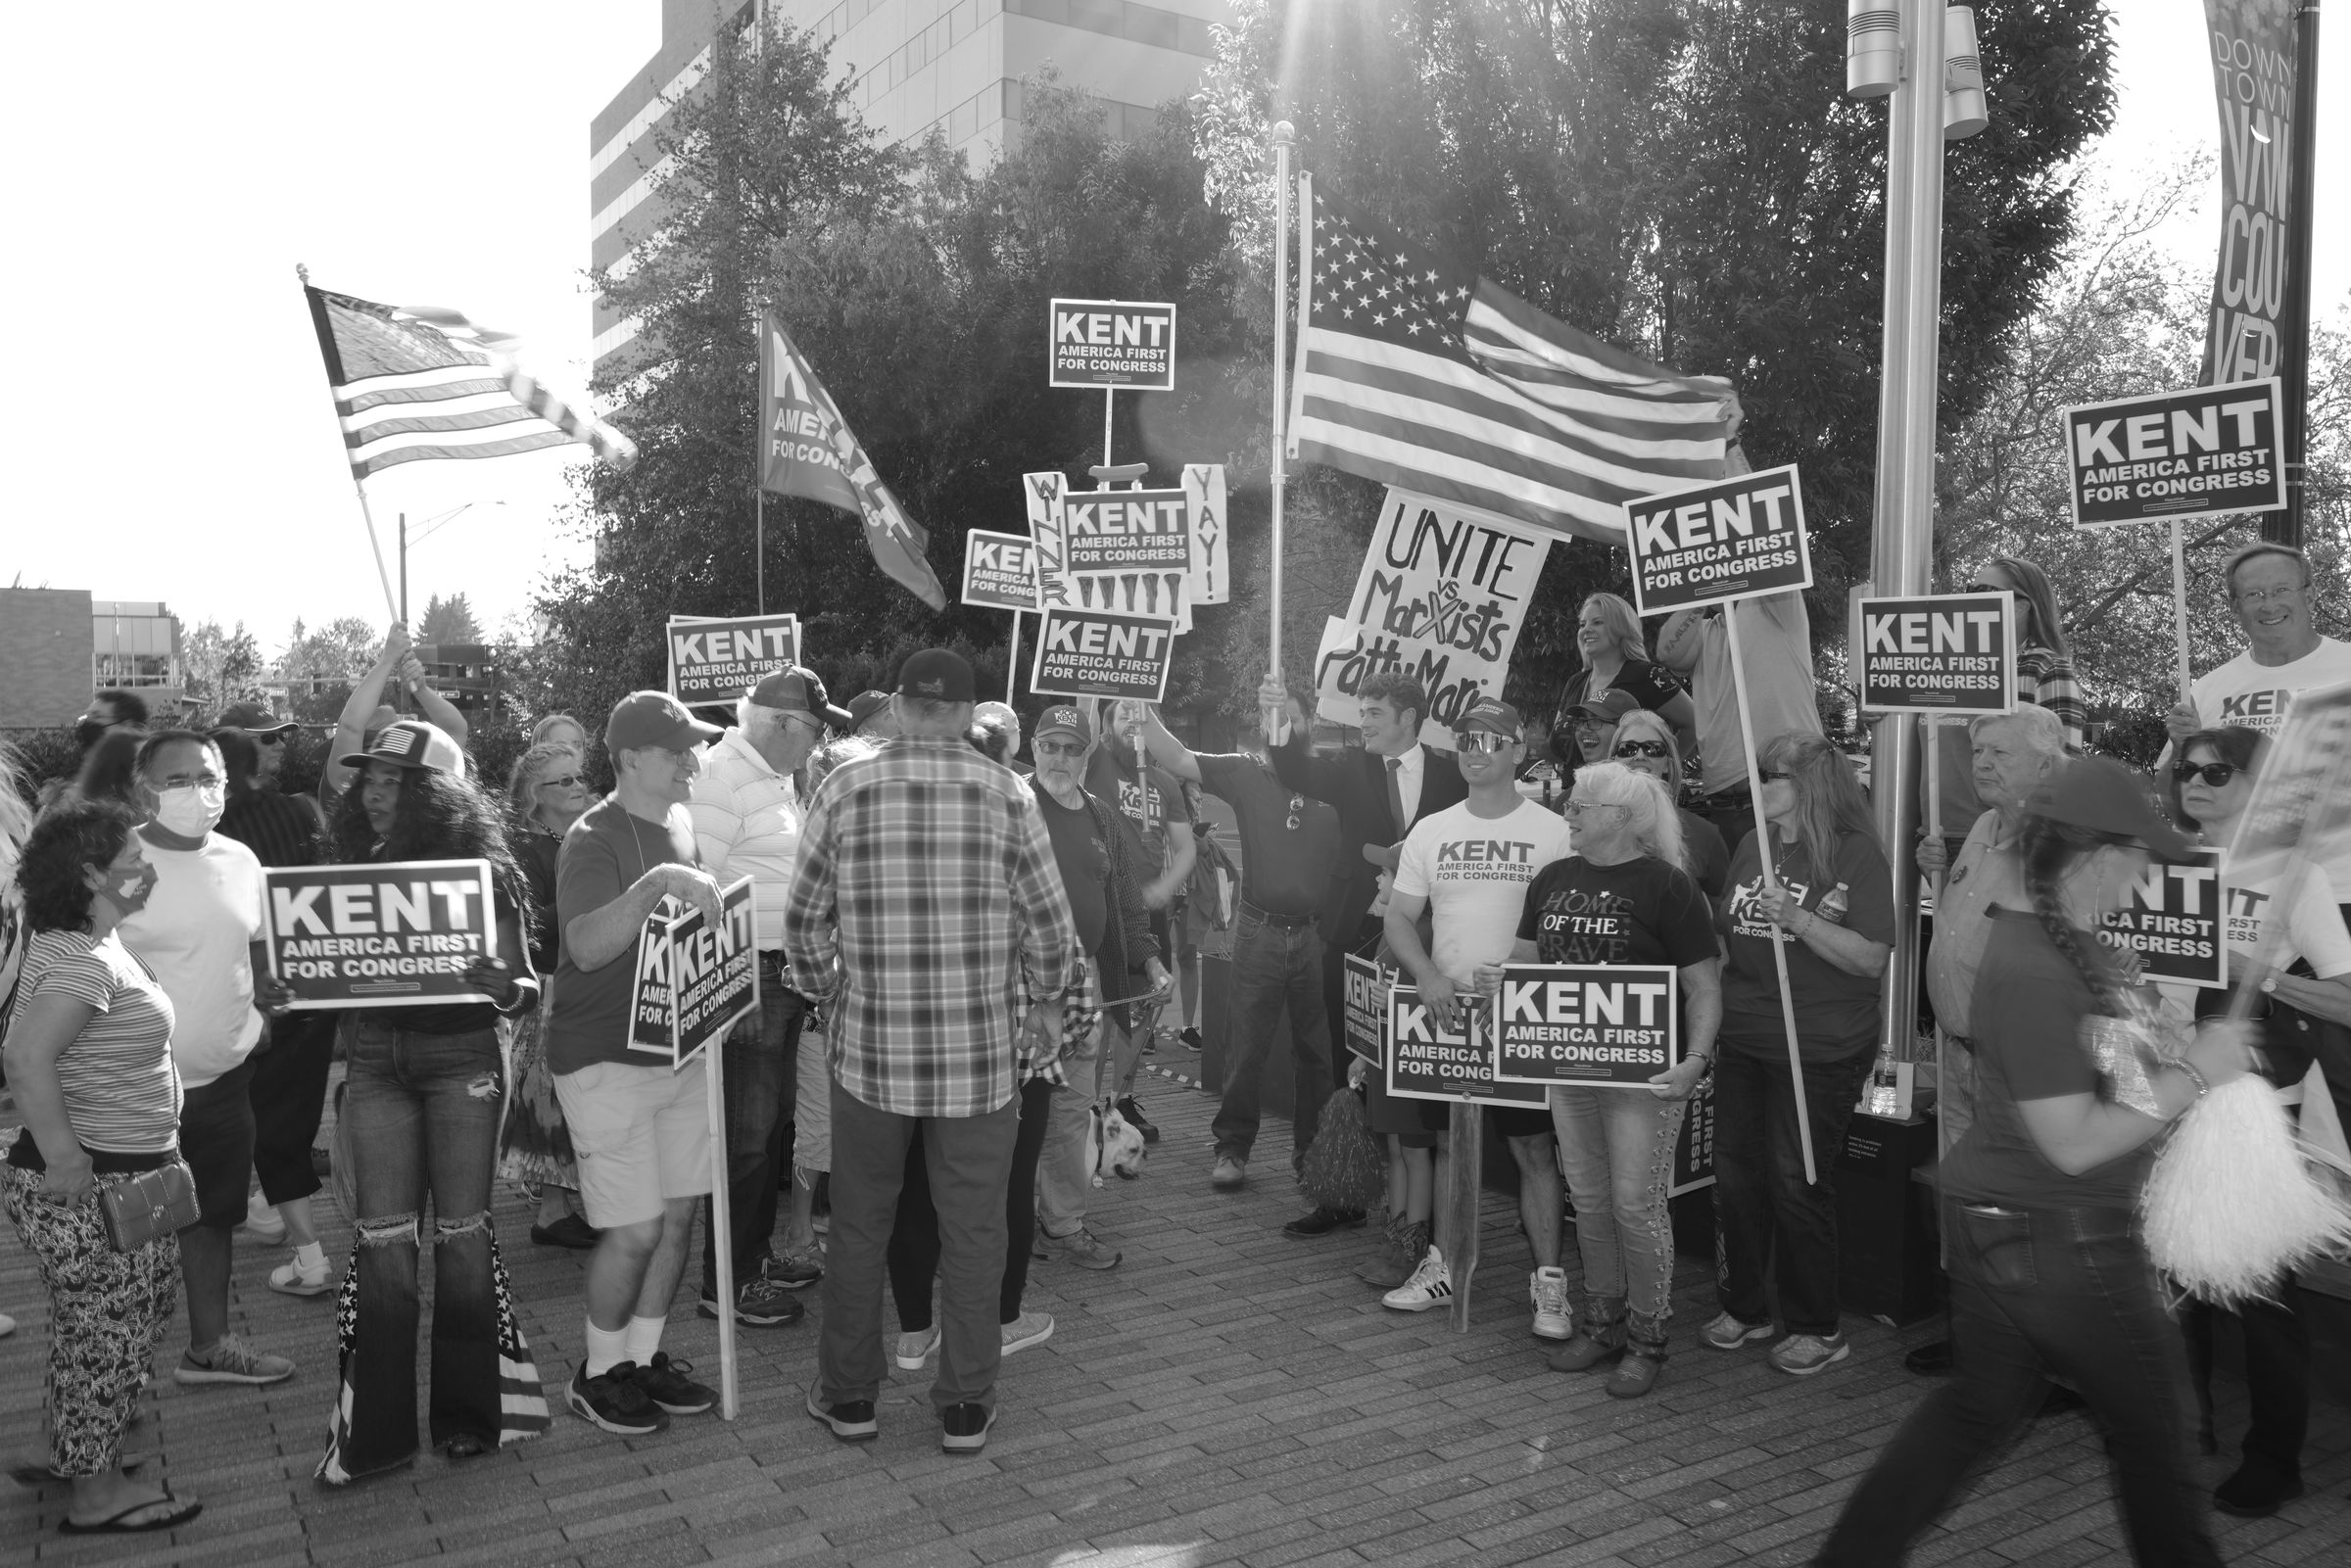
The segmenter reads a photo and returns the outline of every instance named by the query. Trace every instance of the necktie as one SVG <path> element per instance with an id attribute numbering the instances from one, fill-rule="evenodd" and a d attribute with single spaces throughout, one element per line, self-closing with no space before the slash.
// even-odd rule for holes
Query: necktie
<path id="1" fill-rule="evenodd" d="M 1410 827 L 1405 813 L 1400 786 L 1402 758 L 1390 757 L 1385 759 L 1385 775 L 1386 792 L 1396 835 L 1401 840 Z"/>

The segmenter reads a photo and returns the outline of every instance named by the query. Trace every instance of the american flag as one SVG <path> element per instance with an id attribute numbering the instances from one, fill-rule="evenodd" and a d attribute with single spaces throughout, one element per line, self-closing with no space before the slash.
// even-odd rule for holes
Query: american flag
<path id="1" fill-rule="evenodd" d="M 1736 392 L 1725 378 L 1677 375 L 1567 327 L 1472 271 L 1399 245 L 1311 187 L 1306 181 L 1308 261 L 1299 359 L 1289 428 L 1292 455 L 1566 535 L 1624 545 L 1622 502 L 1724 475 L 1726 451 L 1742 415 Z"/>
<path id="2" fill-rule="evenodd" d="M 441 458 L 488 458 L 575 443 L 588 445 L 598 457 L 623 471 L 634 463 L 637 449 L 625 436 L 566 404 L 519 368 L 509 356 L 513 338 L 477 327 L 458 312 L 437 308 L 397 308 L 322 290 L 305 283 L 305 292 L 320 345 L 355 480 L 404 462 Z"/>

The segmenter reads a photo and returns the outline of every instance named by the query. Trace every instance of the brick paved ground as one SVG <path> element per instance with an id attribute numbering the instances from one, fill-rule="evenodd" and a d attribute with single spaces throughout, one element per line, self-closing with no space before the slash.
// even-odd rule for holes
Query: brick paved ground
<path id="1" fill-rule="evenodd" d="M 615 1440 L 559 1411 L 547 1438 L 459 1467 L 427 1456 L 411 1471 L 333 1494 L 312 1482 L 331 1392 L 331 1306 L 273 1296 L 262 1282 L 276 1257 L 241 1242 L 234 1316 L 240 1331 L 302 1361 L 296 1380 L 269 1391 L 158 1388 L 136 1448 L 160 1449 L 171 1484 L 208 1504 L 196 1524 L 170 1538 L 62 1539 L 63 1489 L 0 1482 L 0 1562 L 217 1565 L 451 1563 L 647 1568 L 700 1561 L 888 1564 L 1098 1564 L 1556 1563 L 1690 1567 L 1803 1561 L 1853 1482 L 1924 1387 L 1899 1367 L 1901 1350 L 1929 1336 L 1849 1318 L 1852 1359 L 1803 1383 L 1773 1373 L 1757 1349 L 1730 1356 L 1688 1346 L 1710 1309 L 1704 1270 L 1685 1259 L 1678 1281 L 1677 1354 L 1652 1398 L 1612 1402 L 1595 1380 L 1549 1374 L 1526 1329 L 1524 1248 L 1510 1211 L 1489 1203 L 1472 1333 L 1457 1337 L 1439 1314 L 1389 1313 L 1352 1278 L 1364 1233 L 1315 1244 L 1284 1240 L 1277 1227 L 1296 1212 L 1275 1124 L 1252 1189 L 1230 1197 L 1207 1189 L 1209 1098 L 1162 1081 L 1146 1102 L 1167 1132 L 1145 1180 L 1103 1190 L 1096 1224 L 1127 1249 L 1124 1266 L 1105 1276 L 1038 1263 L 1029 1301 L 1060 1318 L 1056 1339 L 1006 1362 L 1000 1423 L 982 1457 L 943 1456 L 920 1375 L 888 1386 L 878 1443 L 840 1446 L 799 1408 L 814 1355 L 812 1326 L 744 1331 L 743 1418 L 692 1417 L 648 1442 Z M 2125 1562 L 2092 1429 L 2078 1414 L 2041 1420 L 1912 1557 L 1919 1564 L 2069 1565 Z M 2220 1521 L 2231 1561 L 2314 1564 L 2351 1560 L 2351 1419 L 2322 1404 L 2307 1460 L 2311 1494 L 2269 1522 Z M 579 1353 L 578 1259 L 529 1245 L 525 1203 L 502 1192 L 498 1218 L 542 1373 L 556 1389 Z M 0 1242 L 0 1300 L 24 1325 L 0 1347 L 0 1394 L 12 1460 L 35 1460 L 45 1314 L 41 1290 L 14 1237 Z M 715 1328 L 682 1303 L 669 1348 L 714 1367 Z M 2209 1459 L 2199 1475 L 2210 1486 L 2229 1466 Z"/>

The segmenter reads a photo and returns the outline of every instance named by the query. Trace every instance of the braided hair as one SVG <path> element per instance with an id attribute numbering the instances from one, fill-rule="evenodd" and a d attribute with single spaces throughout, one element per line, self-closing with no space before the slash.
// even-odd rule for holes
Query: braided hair
<path id="1" fill-rule="evenodd" d="M 2063 883 L 2085 859 L 2103 847 L 2125 841 L 2108 834 L 2036 814 L 2026 817 L 2020 834 L 2026 887 L 2034 915 L 2050 943 L 2069 961 L 2103 1012 L 2119 1016 L 2123 1011 L 2121 978 L 2093 935 L 2075 925 L 2063 900 Z"/>

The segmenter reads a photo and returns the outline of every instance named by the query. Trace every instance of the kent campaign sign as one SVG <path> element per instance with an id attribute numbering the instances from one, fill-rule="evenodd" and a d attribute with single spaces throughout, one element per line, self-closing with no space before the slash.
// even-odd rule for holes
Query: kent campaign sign
<path id="1" fill-rule="evenodd" d="M 973 530 L 968 535 L 961 601 L 968 605 L 1027 611 L 1040 608 L 1035 546 L 1032 540 L 1019 536 Z"/>
<path id="2" fill-rule="evenodd" d="M 2004 593 L 1898 597 L 1861 597 L 1858 602 L 1857 669 L 1861 709 L 1873 711 L 1978 715 L 2009 712 L 2015 706 L 2016 624 L 2012 595 Z"/>
<path id="3" fill-rule="evenodd" d="M 639 933 L 628 1050 L 678 1069 L 688 1065 L 712 1040 L 758 1004 L 757 970 L 750 878 L 745 877 L 720 890 L 720 919 L 714 926 L 698 911 L 667 898 Z"/>
<path id="4" fill-rule="evenodd" d="M 1369 958 L 1351 953 L 1344 955 L 1343 998 L 1344 1004 L 1344 1043 L 1348 1051 L 1374 1065 L 1382 1064 L 1387 1019 L 1387 991 L 1397 973 Z"/>
<path id="5" fill-rule="evenodd" d="M 490 866 L 482 859 L 264 869 L 268 972 L 293 991 L 292 1009 L 420 1006 L 491 999 L 464 979 L 465 969 L 497 954 Z"/>
<path id="6" fill-rule="evenodd" d="M 1677 1064 L 1678 975 L 1671 966 L 1507 965 L 1492 1005 L 1497 1077 L 1504 1082 L 1649 1088 L 1649 1079 Z"/>
<path id="7" fill-rule="evenodd" d="M 799 629 L 794 614 L 730 618 L 672 617 L 666 629 L 670 693 L 686 705 L 732 704 L 772 671 L 798 662 Z"/>
<path id="8" fill-rule="evenodd" d="M 2280 448 L 2280 383 L 2273 377 L 2066 408 L 2062 422 L 2071 481 L 2069 497 L 2076 528 L 2087 529 L 2186 516 L 2213 516 L 2282 508 L 2286 503 Z"/>
<path id="9" fill-rule="evenodd" d="M 1189 575 L 1192 567 L 1188 500 L 1181 488 L 1170 490 L 1125 490 L 1065 493 L 1062 503 L 1063 570 L 1074 573 L 1132 571 Z"/>
<path id="10" fill-rule="evenodd" d="M 1176 490 L 1072 491 L 1062 473 L 1047 471 L 1024 475 L 1024 494 L 1030 529 L 1037 548 L 1040 604 L 1173 617 L 1179 635 L 1190 630 L 1192 604 L 1225 602 L 1230 594 L 1223 467 L 1217 464 L 1187 464 Z M 1180 513 L 1168 505 L 1180 495 Z"/>
<path id="11" fill-rule="evenodd" d="M 2211 988 L 2228 985 L 2227 946 L 2223 938 L 2224 900 L 2216 850 L 2201 850 L 2192 863 L 2174 865 L 2151 862 L 2140 880 L 2132 888 L 2122 907 L 2108 913 L 2099 921 L 2098 939 L 2111 947 L 2127 948 L 2139 954 L 2144 978 Z"/>
<path id="12" fill-rule="evenodd" d="M 1040 695 L 1129 697 L 1155 702 L 1163 700 L 1176 633 L 1172 619 L 1050 607 L 1044 609 L 1032 669 L 1032 690 Z"/>
<path id="13" fill-rule="evenodd" d="M 1798 469 L 1789 464 L 1625 503 L 1636 608 L 1644 616 L 1809 588 L 1812 577 Z"/>
<path id="14" fill-rule="evenodd" d="M 1416 987 L 1398 984 L 1389 991 L 1384 1071 L 1387 1092 L 1398 1097 L 1536 1108 L 1548 1106 L 1548 1089 L 1498 1082 L 1495 1077 L 1490 1009 L 1464 997 L 1459 1015 L 1464 1026 L 1459 1030 L 1443 1029 L 1429 1007 L 1419 1001 Z"/>
<path id="15" fill-rule="evenodd" d="M 1050 387 L 1061 388 L 1102 388 L 1166 391 L 1174 387 L 1176 309 L 1174 304 L 1058 299 L 1049 302 Z"/>

